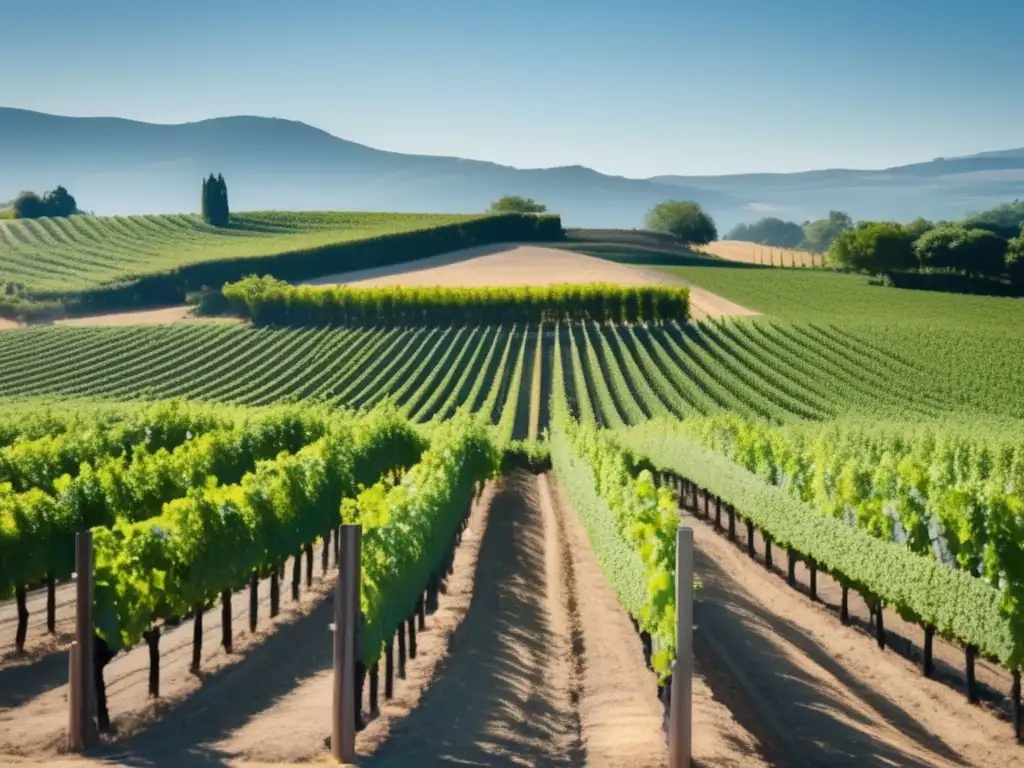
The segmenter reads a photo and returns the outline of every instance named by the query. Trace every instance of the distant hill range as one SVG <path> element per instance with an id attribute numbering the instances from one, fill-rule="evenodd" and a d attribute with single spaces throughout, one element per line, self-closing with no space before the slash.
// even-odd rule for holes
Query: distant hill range
<path id="1" fill-rule="evenodd" d="M 472 212 L 485 210 L 490 202 L 507 193 L 539 199 L 573 227 L 639 227 L 648 208 L 668 198 L 697 200 L 713 214 L 723 232 L 734 224 L 771 215 L 801 222 L 826 215 L 830 209 L 845 210 L 856 219 L 954 218 L 1024 196 L 1024 149 L 989 152 L 873 171 L 827 170 L 800 173 L 711 176 L 660 176 L 642 180 L 606 175 L 580 165 L 543 169 L 519 169 L 482 161 L 389 152 L 346 141 L 304 123 L 274 118 L 238 116 L 177 125 L 159 125 L 114 118 L 65 117 L 0 107 L 0 199 L 9 199 L 23 189 L 45 190 L 64 184 L 83 208 L 101 214 L 188 212 L 198 210 L 201 178 L 210 172 L 223 173 L 228 180 L 233 208 L 240 210 L 279 209 L 286 210 L 339 209 L 411 212 Z"/>

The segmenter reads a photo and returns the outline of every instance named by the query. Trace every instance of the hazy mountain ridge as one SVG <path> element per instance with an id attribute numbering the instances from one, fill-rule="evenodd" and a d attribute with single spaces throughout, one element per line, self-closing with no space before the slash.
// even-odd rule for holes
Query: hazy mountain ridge
<path id="1" fill-rule="evenodd" d="M 159 125 L 117 118 L 64 117 L 0 107 L 0 199 L 8 199 L 22 189 L 44 190 L 62 183 L 72 191 L 83 208 L 102 214 L 198 211 L 200 179 L 211 171 L 226 175 L 234 209 L 337 209 L 447 212 L 478 212 L 503 194 L 522 194 L 544 202 L 571 226 L 636 227 L 649 207 L 669 197 L 698 200 L 715 216 L 721 229 L 770 214 L 801 220 L 824 215 L 831 208 L 846 210 L 855 218 L 955 217 L 1024 195 L 1024 149 L 1000 150 L 879 170 L 836 169 L 787 174 L 748 174 L 724 176 L 658 176 L 642 180 L 609 175 L 579 165 L 540 169 L 520 169 L 489 162 L 450 157 L 413 155 L 381 150 L 339 138 L 304 123 L 278 118 L 235 116 L 175 125 Z"/>

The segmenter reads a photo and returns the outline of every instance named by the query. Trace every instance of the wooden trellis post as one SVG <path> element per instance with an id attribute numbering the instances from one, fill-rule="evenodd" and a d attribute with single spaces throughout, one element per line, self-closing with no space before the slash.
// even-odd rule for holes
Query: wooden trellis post
<path id="1" fill-rule="evenodd" d="M 360 609 L 361 579 L 361 527 L 357 525 L 341 525 L 339 539 L 339 568 L 335 599 L 334 642 L 334 666 L 331 750 L 334 758 L 343 763 L 355 762 L 356 715 L 360 702 L 355 700 L 356 680 L 356 636 Z"/>
<path id="2" fill-rule="evenodd" d="M 676 576 L 676 660 L 671 681 L 669 739 L 669 768 L 690 768 L 692 756 L 692 730 L 693 610 L 693 529 L 680 526 L 677 531 Z"/>
<path id="3" fill-rule="evenodd" d="M 74 752 L 82 752 L 95 741 L 95 725 L 93 721 L 94 694 L 93 675 L 93 552 L 91 531 L 76 533 L 76 572 L 74 577 L 76 588 L 76 614 L 75 637 L 69 652 L 69 720 L 68 743 L 69 749 Z"/>

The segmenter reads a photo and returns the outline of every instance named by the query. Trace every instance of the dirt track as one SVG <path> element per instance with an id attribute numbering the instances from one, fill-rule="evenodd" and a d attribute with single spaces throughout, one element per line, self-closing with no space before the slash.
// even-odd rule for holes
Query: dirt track
<path id="1" fill-rule="evenodd" d="M 236 318 L 213 317 L 198 317 L 194 315 L 192 306 L 176 306 L 161 309 L 133 311 L 71 318 L 56 321 L 54 325 L 61 325 L 82 327 L 101 326 L 150 325 L 177 322 L 210 323 L 241 322 Z"/>
<path id="2" fill-rule="evenodd" d="M 241 322 L 238 318 L 216 317 L 196 317 L 191 306 L 184 305 L 151 310 L 143 310 L 84 316 L 56 320 L 51 324 L 59 326 L 82 327 L 96 327 L 142 325 L 149 325 L 186 322 L 195 323 L 210 323 Z M 19 329 L 27 326 L 18 322 L 0 318 L 0 331 Z"/>

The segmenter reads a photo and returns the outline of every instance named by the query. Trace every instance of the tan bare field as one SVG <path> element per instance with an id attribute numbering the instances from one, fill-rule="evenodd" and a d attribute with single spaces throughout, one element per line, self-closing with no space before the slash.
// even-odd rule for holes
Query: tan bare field
<path id="1" fill-rule="evenodd" d="M 233 318 L 196 317 L 191 306 L 184 305 L 151 310 L 144 310 L 85 316 L 58 320 L 53 324 L 80 327 L 147 325 L 183 322 L 208 323 L 213 322 L 240 322 Z"/>
<path id="2" fill-rule="evenodd" d="M 302 284 L 319 286 L 349 284 L 363 287 L 391 285 L 422 286 L 506 286 L 604 282 L 630 285 L 687 284 L 664 273 L 619 263 L 576 252 L 545 246 L 507 244 L 468 249 L 413 262 L 378 268 L 337 274 L 308 281 Z M 694 319 L 728 316 L 746 316 L 759 314 L 691 284 L 691 313 Z"/>
<path id="3" fill-rule="evenodd" d="M 743 241 L 726 241 L 714 241 L 708 245 L 695 248 L 698 252 L 716 256 L 728 260 L 746 263 L 770 265 L 774 262 L 775 266 L 792 266 L 809 267 L 821 264 L 821 256 L 798 250 L 765 246 Z"/>
<path id="4" fill-rule="evenodd" d="M 141 310 L 67 318 L 54 321 L 53 325 L 77 327 L 104 327 L 165 324 L 186 322 L 193 323 L 237 323 L 242 322 L 239 318 L 219 317 L 195 317 L 192 307 L 184 305 L 150 310 Z M 27 326 L 19 322 L 0 318 L 0 331 L 20 329 Z"/>

